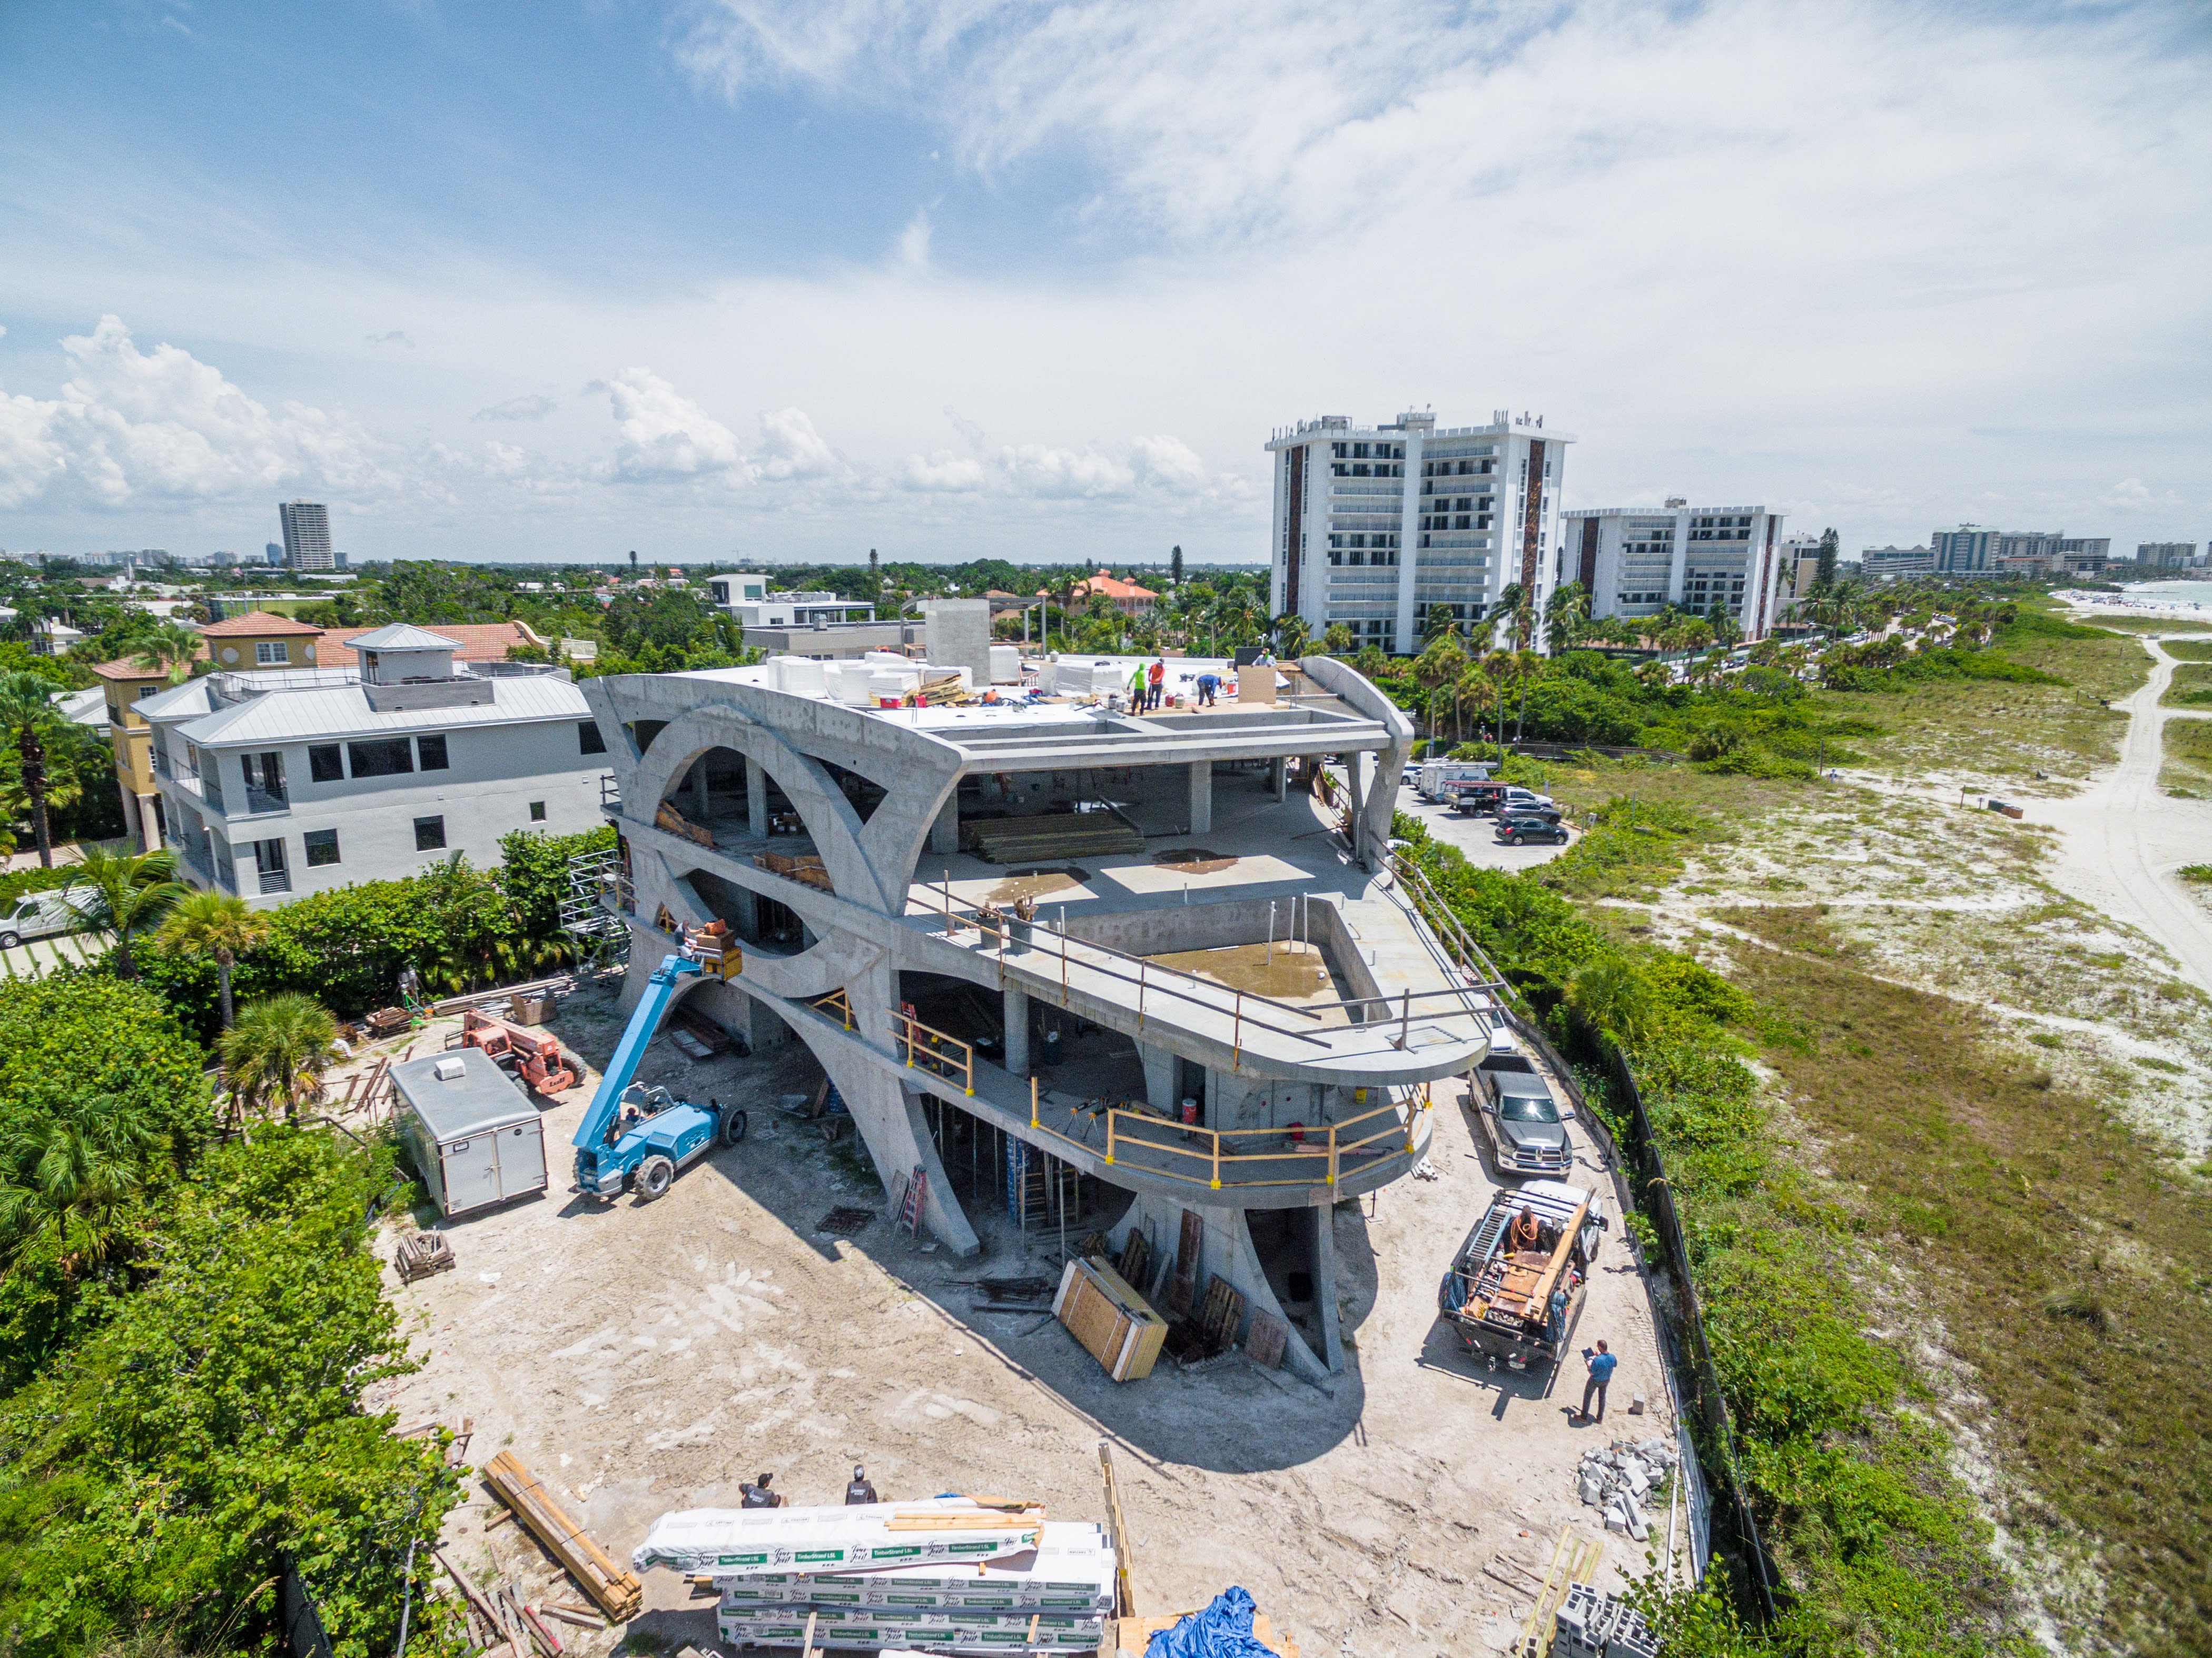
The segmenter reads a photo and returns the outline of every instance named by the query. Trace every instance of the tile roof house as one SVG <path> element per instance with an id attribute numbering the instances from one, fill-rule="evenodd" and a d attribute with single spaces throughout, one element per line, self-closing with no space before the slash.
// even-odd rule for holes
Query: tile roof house
<path id="1" fill-rule="evenodd" d="M 1073 584 L 1072 591 L 1076 604 L 1085 605 L 1093 592 L 1104 595 L 1126 617 L 1148 614 L 1160 596 L 1156 592 L 1133 583 L 1116 580 L 1103 568 L 1092 577 Z"/>

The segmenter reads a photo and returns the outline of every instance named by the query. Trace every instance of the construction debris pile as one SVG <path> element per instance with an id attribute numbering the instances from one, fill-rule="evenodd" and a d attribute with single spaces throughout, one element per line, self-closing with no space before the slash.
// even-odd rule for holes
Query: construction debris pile
<path id="1" fill-rule="evenodd" d="M 1048 1522 L 1036 1504 L 948 1496 L 924 1502 L 836 1507 L 680 1511 L 661 1516 L 632 1558 L 637 1570 L 665 1565 L 708 1578 L 719 1594 L 718 1631 L 725 1644 L 870 1649 L 893 1647 L 957 1655 L 1018 1651 L 1096 1652 L 1115 1606 L 1116 1557 L 1103 1527 L 1087 1523 Z"/>
<path id="2" fill-rule="evenodd" d="M 1661 1645 L 1643 1618 L 1617 1595 L 1601 1593 L 1586 1583 L 1573 1583 L 1556 1617 L 1550 1658 L 1656 1658 Z"/>
<path id="3" fill-rule="evenodd" d="M 1602 1510 L 1606 1529 L 1626 1534 L 1638 1542 L 1647 1540 L 1648 1528 L 1641 1508 L 1649 1491 L 1676 1468 L 1679 1452 L 1670 1441 L 1655 1438 L 1637 1442 L 1616 1442 L 1607 1448 L 1586 1451 L 1579 1469 L 1579 1491 L 1583 1503 Z"/>

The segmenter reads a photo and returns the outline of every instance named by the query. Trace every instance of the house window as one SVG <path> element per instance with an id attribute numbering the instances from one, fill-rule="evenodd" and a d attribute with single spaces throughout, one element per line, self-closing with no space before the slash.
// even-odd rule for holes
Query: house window
<path id="1" fill-rule="evenodd" d="M 119 726 L 121 723 L 121 711 L 117 703 L 111 700 L 106 704 L 109 722 L 112 726 Z"/>
<path id="2" fill-rule="evenodd" d="M 257 665 L 283 665 L 289 664 L 288 646 L 283 641 L 260 641 L 255 647 Z"/>
<path id="3" fill-rule="evenodd" d="M 289 884 L 284 841 L 279 838 L 256 841 L 252 843 L 256 868 L 260 890 L 264 893 L 289 891 Z"/>
<path id="4" fill-rule="evenodd" d="M 545 821 L 547 816 L 546 803 L 543 801 L 535 801 L 529 804 L 530 820 L 534 823 L 541 823 Z"/>
<path id="5" fill-rule="evenodd" d="M 337 865 L 341 861 L 337 832 L 334 829 L 308 832 L 303 836 L 306 863 L 310 867 Z"/>
<path id="6" fill-rule="evenodd" d="M 349 744 L 351 777 L 357 779 L 409 773 L 413 769 L 411 749 L 407 738 L 353 742 Z"/>
<path id="7" fill-rule="evenodd" d="M 417 739 L 420 752 L 419 768 L 424 772 L 449 768 L 447 737 L 443 734 L 422 736 Z"/>
<path id="8" fill-rule="evenodd" d="M 340 744 L 312 745 L 308 750 L 311 780 L 319 783 L 343 780 L 344 774 Z"/>
<path id="9" fill-rule="evenodd" d="M 414 826 L 417 851 L 442 850 L 447 845 L 443 816 L 415 818 Z"/>
<path id="10" fill-rule="evenodd" d="M 595 721 L 586 720 L 579 722 L 580 752 L 583 754 L 602 754 L 606 752 L 606 743 Z"/>
<path id="11" fill-rule="evenodd" d="M 136 691 L 136 700 L 144 700 L 156 694 L 162 688 L 159 683 L 141 684 Z"/>

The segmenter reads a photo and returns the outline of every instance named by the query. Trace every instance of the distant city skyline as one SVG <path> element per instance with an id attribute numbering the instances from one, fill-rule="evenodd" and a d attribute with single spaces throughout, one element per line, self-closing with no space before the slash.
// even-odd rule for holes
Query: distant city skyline
<path id="1" fill-rule="evenodd" d="M 355 561 L 759 557 L 1127 561 L 1180 542 L 1193 565 L 1268 557 L 1272 429 L 1328 415 L 1371 426 L 1409 409 L 1540 410 L 1578 438 L 1560 510 L 1748 500 L 1858 544 L 1910 544 L 1958 521 L 2063 525 L 2128 545 L 2206 537 L 2212 518 L 2212 339 L 2202 271 L 2212 234 L 2212 35 L 2190 0 L 2016 9 L 1879 0 L 1680 7 L 1650 0 L 1469 10 L 1444 0 L 1379 0 L 1356 11 L 1291 0 L 1263 30 L 1222 0 L 1097 0 L 953 10 L 890 0 L 703 0 L 675 7 L 314 9 L 149 0 L 143 7 L 16 9 L 0 53 L 0 544 L 246 548 L 273 538 L 276 500 L 327 502 L 334 542 Z"/>

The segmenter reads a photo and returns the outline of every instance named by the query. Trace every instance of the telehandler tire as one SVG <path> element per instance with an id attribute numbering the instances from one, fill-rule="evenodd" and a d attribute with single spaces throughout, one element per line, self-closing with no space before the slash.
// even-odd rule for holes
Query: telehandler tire
<path id="1" fill-rule="evenodd" d="M 639 1202 L 650 1202 L 665 1194 L 672 1186 L 676 1172 L 673 1162 L 665 1156 L 654 1155 L 647 1157 L 641 1163 L 635 1176 L 634 1188 Z"/>

